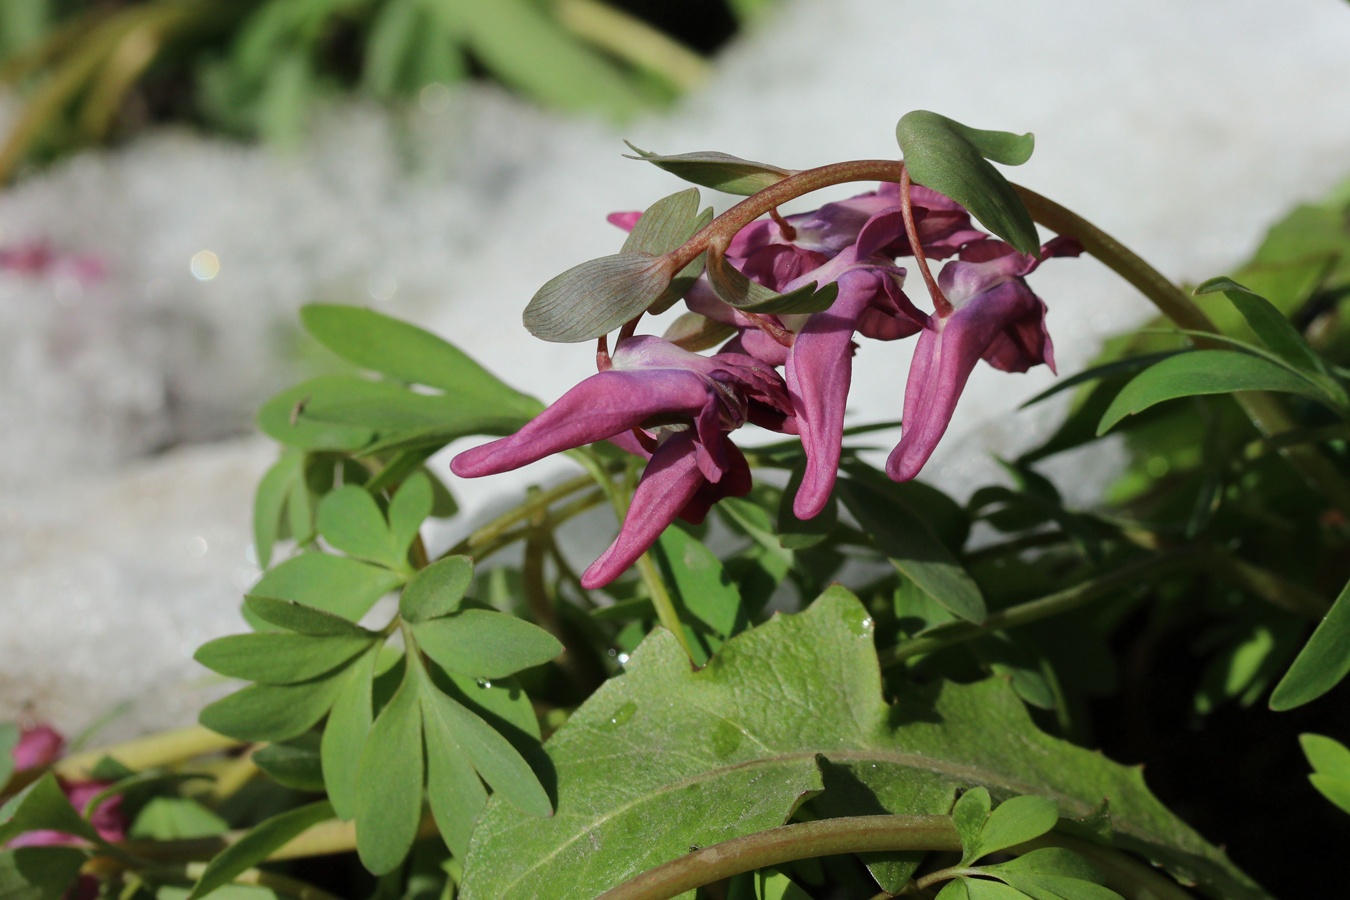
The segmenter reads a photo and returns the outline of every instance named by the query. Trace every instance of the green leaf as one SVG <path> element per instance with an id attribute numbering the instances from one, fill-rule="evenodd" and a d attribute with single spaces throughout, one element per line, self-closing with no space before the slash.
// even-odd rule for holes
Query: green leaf
<path id="1" fill-rule="evenodd" d="M 817 282 L 811 282 L 785 294 L 781 294 L 750 280 L 725 259 L 725 255 L 709 252 L 706 264 L 709 282 L 721 300 L 742 311 L 770 314 L 819 312 L 829 308 L 837 297 L 838 287 L 836 282 L 829 282 L 817 291 Z"/>
<path id="2" fill-rule="evenodd" d="M 244 608 L 247 613 L 266 623 L 297 634 L 315 637 L 337 636 L 373 640 L 378 637 L 378 633 L 361 627 L 344 618 L 293 601 L 246 595 Z"/>
<path id="3" fill-rule="evenodd" d="M 1269 705 L 1274 711 L 1286 711 L 1305 704 L 1321 696 L 1339 683 L 1350 670 L 1350 653 L 1345 652 L 1350 637 L 1350 583 L 1348 583 L 1273 691 Z"/>
<path id="4" fill-rule="evenodd" d="M 1023 402 L 1017 409 L 1025 409 L 1061 392 L 1088 382 L 1107 378 L 1117 374 L 1134 372 L 1177 354 L 1190 351 L 1178 350 L 1170 350 L 1123 358 L 1092 367 L 1067 378 L 1058 378 L 1052 386 Z"/>
<path id="5" fill-rule="evenodd" d="M 319 552 L 310 552 L 287 560 L 266 573 L 249 591 L 250 595 L 297 603 L 356 622 L 367 613 L 377 600 L 403 583 L 405 575 L 352 559 Z"/>
<path id="6" fill-rule="evenodd" d="M 979 835 L 974 859 L 1024 843 L 1042 835 L 1054 828 L 1058 820 L 1058 806 L 1054 799 L 1044 796 L 1019 796 L 1010 798 L 997 806 L 989 815 Z"/>
<path id="7" fill-rule="evenodd" d="M 1309 775 L 1309 780 L 1313 787 L 1329 801 L 1346 813 L 1350 813 L 1350 779 L 1340 778 L 1320 773 L 1313 773 Z"/>
<path id="8" fill-rule="evenodd" d="M 983 873 L 999 878 L 1012 887 L 1037 900 L 1122 900 L 1121 895 L 1103 886 L 1104 876 L 1082 857 L 1066 849 L 1052 847 L 1038 849 L 1003 863 L 980 867 Z"/>
<path id="9" fill-rule="evenodd" d="M 1304 733 L 1299 736 L 1300 745 L 1313 769 L 1322 774 L 1343 779 L 1350 780 L 1350 750 L 1338 741 L 1328 737 L 1312 733 Z"/>
<path id="10" fill-rule="evenodd" d="M 363 386 L 373 383 L 353 376 L 327 375 L 307 380 L 272 397 L 262 405 L 256 417 L 257 424 L 264 433 L 285 445 L 307 450 L 355 450 L 368 443 L 375 434 L 370 428 L 310 420 L 303 415 L 309 404 L 315 402 L 341 403 L 367 389 Z"/>
<path id="11" fill-rule="evenodd" d="M 430 478 L 424 471 L 416 471 L 403 481 L 390 502 L 388 512 L 389 529 L 394 547 L 399 548 L 400 559 L 404 559 L 418 534 L 422 524 L 433 512 L 434 495 Z"/>
<path id="12" fill-rule="evenodd" d="M 532 817 L 545 817 L 553 814 L 553 805 L 533 769 L 510 742 L 480 717 L 428 684 L 424 689 L 424 701 L 436 708 L 438 718 L 453 731 L 456 742 L 465 752 L 480 775 L 494 790 L 518 809 Z"/>
<path id="13" fill-rule="evenodd" d="M 201 646 L 193 656 L 196 661 L 220 674 L 265 684 L 292 684 L 318 678 L 345 664 L 372 644 L 372 639 L 366 636 L 339 635 L 318 637 L 280 632 L 266 632 L 222 637 Z"/>
<path id="14" fill-rule="evenodd" d="M 361 754 L 373 723 L 373 681 L 379 653 L 372 651 L 352 665 L 345 674 L 323 731 L 320 748 L 321 765 L 323 781 L 338 818 L 347 821 L 355 816 Z"/>
<path id="15" fill-rule="evenodd" d="M 1097 429 L 1099 437 L 1123 419 L 1164 401 L 1183 397 L 1257 390 L 1296 393 L 1332 407 L 1332 401 L 1324 391 L 1306 377 L 1284 366 L 1246 352 L 1227 350 L 1196 350 L 1173 356 L 1153 365 L 1130 381 L 1116 396 L 1102 417 Z"/>
<path id="16" fill-rule="evenodd" d="M 791 175 L 794 171 L 768 164 L 750 161 L 717 151 L 705 151 L 671 155 L 661 155 L 643 150 L 626 141 L 627 146 L 638 155 L 627 158 L 644 160 L 687 181 L 728 193 L 748 196 L 766 188 Z"/>
<path id="17" fill-rule="evenodd" d="M 661 336 L 666 340 L 692 352 L 698 352 L 716 347 L 737 333 L 735 327 L 692 312 L 681 313 Z"/>
<path id="18" fill-rule="evenodd" d="M 949 883 L 939 892 L 937 900 L 1027 900 L 1027 896 L 1017 890 L 999 882 L 961 877 Z"/>
<path id="19" fill-rule="evenodd" d="M 189 900 L 196 900 L 227 884 L 244 871 L 263 861 L 272 853 L 313 826 L 333 818 L 333 807 L 325 800 L 284 812 L 263 821 L 209 862 L 189 896 Z"/>
<path id="20" fill-rule="evenodd" d="M 569 886 L 558 898 L 592 897 L 641 871 L 686 854 L 691 843 L 703 846 L 780 823 L 808 793 L 827 785 L 811 803 L 817 817 L 874 813 L 946 815 L 957 788 L 985 787 L 996 799 L 1033 792 L 1054 798 L 1065 815 L 1088 815 L 1110 796 L 1114 844 L 1198 882 L 1203 893 L 1238 900 L 1267 896 L 1151 796 L 1138 771 L 1037 731 L 1022 703 L 997 679 L 966 685 L 945 681 L 901 691 L 894 706 L 883 699 L 871 619 L 861 603 L 841 588 L 831 588 L 805 612 L 775 618 L 728 641 L 706 667 L 694 672 L 673 634 L 657 629 L 633 652 L 622 677 L 605 682 L 544 745 L 556 769 L 557 811 L 551 820 L 530 819 L 493 797 L 480 820 L 465 868 L 462 899 L 529 897 L 545 871 L 552 883 Z M 828 760 L 820 782 L 807 765 L 820 755 Z"/>
<path id="21" fill-rule="evenodd" d="M 1194 289 L 1193 294 L 1200 295 L 1221 292 L 1239 311 L 1252 329 L 1273 352 L 1295 367 L 1311 373 L 1323 371 L 1322 361 L 1280 310 L 1268 301 L 1245 286 L 1227 277 L 1209 279 Z"/>
<path id="22" fill-rule="evenodd" d="M 906 166 L 913 181 L 937 191 L 962 205 L 989 230 L 1024 254 L 1035 255 L 1040 245 L 1034 223 L 1012 186 L 986 159 L 1006 165 L 1020 165 L 1029 159 L 1035 146 L 1032 135 L 973 129 L 933 112 L 918 110 L 906 114 L 897 125 L 896 133 Z"/>
<path id="23" fill-rule="evenodd" d="M 756 900 L 811 900 L 810 895 L 781 871 L 756 872 L 754 886 Z"/>
<path id="24" fill-rule="evenodd" d="M 465 594 L 472 582 L 473 572 L 473 561 L 467 556 L 450 556 L 435 562 L 419 571 L 403 590 L 399 602 L 400 614 L 406 621 L 414 623 L 447 615 L 457 611 Z"/>
<path id="25" fill-rule="evenodd" d="M 304 460 L 303 453 L 291 448 L 285 448 L 279 459 L 267 472 L 260 481 L 255 495 L 253 524 L 255 550 L 257 554 L 259 567 L 265 571 L 270 564 L 272 550 L 278 536 L 282 516 L 287 498 L 295 481 L 302 477 Z"/>
<path id="26" fill-rule="evenodd" d="M 715 554 L 681 527 L 668 527 L 659 538 L 656 549 L 657 557 L 667 581 L 686 610 L 716 635 L 727 637 L 744 628 L 747 623 L 742 607 L 740 593 Z"/>
<path id="27" fill-rule="evenodd" d="M 693 234 L 692 227 L 698 217 L 700 196 L 697 188 L 690 188 L 662 198 L 647 208 L 629 233 L 620 252 L 658 257 L 676 249 Z"/>
<path id="28" fill-rule="evenodd" d="M 80 837 L 98 844 L 105 843 L 98 833 L 71 805 L 53 773 L 49 772 L 10 799 L 0 809 L 0 847 L 22 833 L 35 830 L 49 830 Z"/>
<path id="29" fill-rule="evenodd" d="M 373 498 L 363 487 L 348 485 L 327 494 L 319 504 L 317 523 L 319 532 L 330 545 L 352 557 L 378 563 L 392 569 L 405 567 L 404 553 L 396 546 L 384 516 Z"/>
<path id="30" fill-rule="evenodd" d="M 17 746 L 21 737 L 21 730 L 18 724 L 13 722 L 0 722 L 0 789 L 4 788 L 13 772 L 15 764 L 13 755 L 13 751 Z"/>
<path id="31" fill-rule="evenodd" d="M 444 713 L 448 699 L 432 686 L 424 682 L 421 692 L 422 711 L 426 754 L 428 800 L 437 826 L 453 854 L 461 859 L 467 852 L 471 835 L 478 818 L 487 802 L 488 795 L 468 756 L 456 740 L 454 724 Z"/>
<path id="32" fill-rule="evenodd" d="M 415 839 L 421 816 L 424 778 L 422 728 L 419 699 L 419 679 L 406 671 L 402 682 L 371 728 L 361 753 L 355 796 L 356 837 L 358 854 L 363 865 L 374 874 L 381 875 L 393 870 L 404 860 Z"/>
<path id="33" fill-rule="evenodd" d="M 48 900 L 65 896 L 65 892 L 75 881 L 87 857 L 87 852 L 73 847 L 37 846 L 0 851 L 0 896 L 7 900 Z"/>
<path id="34" fill-rule="evenodd" d="M 366 308 L 348 306 L 315 304 L 302 307 L 300 316 L 305 328 L 324 346 L 356 365 L 379 372 L 401 381 L 437 388 L 452 396 L 472 399 L 476 405 L 496 406 L 525 417 L 533 417 L 541 408 L 540 402 L 508 386 L 454 345 L 416 326 Z"/>
<path id="35" fill-rule="evenodd" d="M 203 708 L 198 717 L 203 726 L 223 735 L 245 741 L 275 741 L 293 738 L 314 726 L 328 712 L 344 682 L 339 672 L 331 676 L 313 681 L 284 685 L 257 684 L 249 686 Z"/>
<path id="36" fill-rule="evenodd" d="M 983 598 L 977 585 L 929 526 L 924 516 L 900 501 L 898 497 L 879 493 L 853 478 L 839 479 L 836 485 L 836 493 L 867 533 L 874 539 L 876 547 L 888 557 L 897 570 L 938 603 L 959 617 L 974 622 L 983 621 L 986 611 Z"/>
<path id="37" fill-rule="evenodd" d="M 644 311 L 662 297 L 675 274 L 667 260 L 630 253 L 620 253 L 584 262 L 553 278 L 537 291 L 524 311 L 523 322 L 530 333 L 546 341 L 567 343 L 591 340 L 608 333 Z"/>
<path id="38" fill-rule="evenodd" d="M 414 624 L 413 630 L 418 646 L 439 665 L 448 671 L 472 677 L 499 678 L 545 663 L 559 655 L 563 648 L 554 636 L 536 625 L 508 614 L 480 609 L 465 609 L 451 615 L 434 618 Z"/>
<path id="39" fill-rule="evenodd" d="M 953 823 L 961 842 L 963 850 L 962 864 L 968 864 L 978 858 L 980 837 L 991 810 L 992 802 L 988 791 L 982 787 L 976 787 L 964 792 L 953 807 L 952 812 Z"/>
<path id="40" fill-rule="evenodd" d="M 181 797 L 158 796 L 150 799 L 137 815 L 128 833 L 131 838 L 161 841 L 212 837 L 229 831 L 229 823 L 195 800 Z"/>
<path id="41" fill-rule="evenodd" d="M 325 788 L 320 752 L 321 735 L 310 732 L 288 741 L 271 743 L 252 753 L 252 760 L 261 770 L 282 785 L 306 792 L 322 792 Z"/>

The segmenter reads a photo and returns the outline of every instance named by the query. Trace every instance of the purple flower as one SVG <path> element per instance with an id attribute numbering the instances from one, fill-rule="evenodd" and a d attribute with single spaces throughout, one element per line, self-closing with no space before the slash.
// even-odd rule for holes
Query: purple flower
<path id="1" fill-rule="evenodd" d="M 19 740 L 12 753 L 15 771 L 22 771 L 33 768 L 49 766 L 62 756 L 65 750 L 65 737 L 48 724 L 36 724 L 22 727 Z"/>
<path id="2" fill-rule="evenodd" d="M 451 463 L 452 472 L 462 477 L 476 477 L 509 471 L 561 451 L 606 439 L 651 457 L 617 540 L 583 577 L 583 585 L 593 589 L 609 582 L 642 554 L 677 515 L 699 520 L 718 497 L 749 490 L 749 473 L 746 461 L 726 435 L 748 421 L 783 433 L 796 433 L 796 424 L 784 382 L 773 368 L 748 355 L 725 351 L 706 358 L 658 338 L 643 336 L 622 339 L 612 355 L 610 368 L 581 382 L 515 434 L 459 454 Z"/>
<path id="3" fill-rule="evenodd" d="M 65 737 L 46 723 L 22 727 L 19 741 L 12 753 L 16 771 L 51 765 L 65 754 Z M 111 841 L 119 841 L 125 839 L 127 820 L 121 809 L 121 795 L 114 795 L 100 802 L 90 817 L 90 823 L 104 839 Z M 85 840 L 61 832 L 46 830 L 24 832 L 3 846 L 11 849 L 32 846 L 83 845 Z M 112 783 L 102 781 L 57 779 L 60 787 L 77 811 L 83 814 L 84 808 L 95 796 Z"/>
<path id="4" fill-rule="evenodd" d="M 1050 256 L 1076 256 L 1083 248 L 1074 240 L 1057 237 L 1042 248 L 1040 258 L 1018 254 L 1004 242 L 991 240 L 972 244 L 961 252 L 961 258 L 946 265 L 938 276 L 938 284 L 952 306 L 950 313 L 928 316 L 916 347 L 905 391 L 902 439 L 887 460 L 886 472 L 895 481 L 905 481 L 915 477 L 932 453 L 949 424 L 957 401 L 977 361 L 981 358 L 1002 371 L 1021 372 L 1043 362 L 1054 372 L 1053 348 L 1044 323 L 1046 307 L 1022 278 Z"/>

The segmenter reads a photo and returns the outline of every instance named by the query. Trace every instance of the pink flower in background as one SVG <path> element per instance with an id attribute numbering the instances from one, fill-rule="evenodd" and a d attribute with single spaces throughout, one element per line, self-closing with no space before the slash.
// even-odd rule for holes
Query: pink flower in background
<path id="1" fill-rule="evenodd" d="M 22 727 L 19 741 L 12 752 L 16 772 L 51 765 L 65 753 L 65 737 L 45 723 Z"/>
<path id="2" fill-rule="evenodd" d="M 0 272 L 7 272 L 32 277 L 41 277 L 55 275 L 68 275 L 83 283 L 95 282 L 106 276 L 106 266 L 102 260 L 92 255 L 60 252 L 54 249 L 50 243 L 44 240 L 30 240 L 14 245 L 0 247 Z"/>
<path id="3" fill-rule="evenodd" d="M 52 765 L 63 756 L 66 743 L 63 735 L 47 724 L 38 724 L 21 728 L 20 740 L 13 750 L 15 770 L 20 771 Z M 121 796 L 116 795 L 101 801 L 88 820 L 102 838 L 111 841 L 125 840 L 127 821 L 121 810 Z M 61 788 L 77 811 L 83 816 L 85 806 L 99 793 L 109 787 L 111 783 L 97 780 L 71 780 L 57 778 Z M 42 830 L 25 832 L 6 844 L 7 848 L 62 845 L 81 845 L 85 843 L 82 839 L 61 832 Z"/>

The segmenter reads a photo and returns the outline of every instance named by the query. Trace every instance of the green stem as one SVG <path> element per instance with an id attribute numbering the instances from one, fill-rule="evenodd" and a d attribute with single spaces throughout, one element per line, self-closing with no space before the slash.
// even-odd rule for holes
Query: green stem
<path id="1" fill-rule="evenodd" d="M 592 475 L 581 475 L 564 482 L 550 489 L 541 491 L 526 502 L 482 526 L 445 552 L 438 559 L 456 555 L 466 555 L 475 556 L 475 552 L 483 546 L 490 544 L 517 524 L 528 520 L 554 502 L 591 486 L 594 480 Z"/>
<path id="2" fill-rule="evenodd" d="M 786 862 L 836 854 L 888 851 L 960 851 L 960 841 L 949 816 L 902 816 L 878 815 L 827 819 L 781 826 L 699 849 L 649 870 L 599 896 L 603 900 L 662 900 L 741 873 Z"/>
<path id="3" fill-rule="evenodd" d="M 57 774 L 66 779 L 86 779 L 90 777 L 94 766 L 105 757 L 111 757 L 127 768 L 136 771 L 177 763 L 199 756 L 243 746 L 245 742 L 222 736 L 199 725 L 139 738 L 123 743 L 95 749 L 70 756 L 57 763 L 54 768 Z"/>
<path id="4" fill-rule="evenodd" d="M 1166 316 L 1181 328 L 1218 335 L 1219 329 L 1189 296 L 1141 258 L 1118 241 L 1072 211 L 1027 188 L 1014 186 L 1034 220 L 1057 233 L 1077 239 L 1087 251 L 1139 290 Z M 1310 485 L 1343 512 L 1350 514 L 1350 484 L 1327 458 L 1311 445 L 1284 446 L 1280 452 L 1304 477 Z M 1263 392 L 1239 392 L 1232 395 L 1260 433 L 1268 439 L 1299 427 L 1274 395 Z M 1198 336 L 1194 341 L 1199 347 L 1210 344 Z"/>
<path id="5" fill-rule="evenodd" d="M 950 646 L 972 640 L 996 630 L 1004 630 L 1027 624 L 1072 610 L 1114 593 L 1171 573 L 1190 564 L 1184 550 L 1180 550 L 1151 557 L 1124 566 L 1106 575 L 1035 600 L 991 613 L 983 623 L 959 622 L 937 627 L 927 634 L 908 641 L 880 654 L 882 668 L 894 666 L 907 659 L 935 652 Z"/>

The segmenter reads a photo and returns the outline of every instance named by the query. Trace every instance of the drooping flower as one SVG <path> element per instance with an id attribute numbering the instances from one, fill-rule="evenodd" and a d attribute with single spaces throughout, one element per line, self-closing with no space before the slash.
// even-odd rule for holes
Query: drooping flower
<path id="1" fill-rule="evenodd" d="M 749 491 L 749 471 L 743 456 L 726 435 L 749 421 L 786 434 L 797 431 L 792 406 L 781 376 L 762 361 L 741 353 L 723 352 L 706 357 L 682 349 L 658 337 L 644 336 L 621 339 L 611 357 L 611 367 L 581 382 L 515 434 L 459 454 L 451 463 L 452 472 L 463 477 L 476 477 L 509 471 L 561 451 L 606 439 L 651 457 L 620 534 L 606 553 L 582 577 L 584 587 L 600 587 L 616 577 L 645 551 L 677 515 L 699 520 L 716 497 Z"/>
<path id="2" fill-rule="evenodd" d="M 1054 372 L 1053 346 L 1045 326 L 1046 304 L 1032 292 L 1023 277 L 1051 256 L 1076 256 L 1083 248 L 1074 240 L 1059 237 L 1042 246 L 1040 258 L 1022 255 L 1003 242 L 991 240 L 973 244 L 961 252 L 960 259 L 946 264 L 936 279 L 952 310 L 928 316 L 917 343 L 906 386 L 901 441 L 889 456 L 885 471 L 895 481 L 913 479 L 930 457 L 949 424 L 957 402 L 977 362 L 982 359 L 1002 371 L 1023 372 L 1043 362 Z"/>

